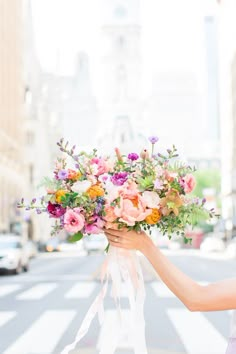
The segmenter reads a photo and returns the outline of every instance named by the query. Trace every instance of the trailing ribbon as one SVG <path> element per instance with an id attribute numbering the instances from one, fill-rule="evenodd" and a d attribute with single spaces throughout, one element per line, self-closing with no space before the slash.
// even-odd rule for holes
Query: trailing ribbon
<path id="1" fill-rule="evenodd" d="M 122 294 L 122 284 L 124 284 L 127 291 L 130 309 L 130 324 L 129 328 L 130 342 L 134 350 L 134 354 L 147 354 L 145 335 L 144 305 L 145 297 L 145 289 L 143 276 L 141 266 L 136 252 L 117 248 L 110 246 L 109 249 L 108 254 L 102 266 L 101 277 L 102 289 L 93 302 L 88 311 L 75 338 L 74 342 L 64 348 L 61 354 L 69 354 L 71 350 L 73 350 L 88 331 L 91 323 L 95 316 L 98 315 L 100 325 L 103 325 L 104 321 L 104 308 L 103 301 L 107 292 L 109 278 L 111 281 L 111 294 L 116 304 L 118 323 L 118 331 L 115 332 L 112 340 L 104 341 L 101 346 L 99 354 L 113 354 L 117 348 L 122 327 L 128 325 L 123 321 L 120 301 Z"/>

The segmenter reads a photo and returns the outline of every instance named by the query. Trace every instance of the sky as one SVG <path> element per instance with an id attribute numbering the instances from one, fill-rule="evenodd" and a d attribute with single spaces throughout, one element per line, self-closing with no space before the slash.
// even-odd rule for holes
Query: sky
<path id="1" fill-rule="evenodd" d="M 150 88 L 153 75 L 160 72 L 189 72 L 196 76 L 201 86 L 205 71 L 205 57 L 203 16 L 215 12 L 217 0 L 140 0 L 141 13 L 142 39 L 141 44 L 144 72 L 144 87 Z M 89 55 L 92 78 L 96 86 L 96 78 L 98 58 L 102 52 L 101 43 L 101 28 L 104 10 L 104 0 L 32 0 L 33 19 L 37 53 L 44 70 L 71 74 L 74 69 L 74 54 L 79 51 L 86 51 Z"/>

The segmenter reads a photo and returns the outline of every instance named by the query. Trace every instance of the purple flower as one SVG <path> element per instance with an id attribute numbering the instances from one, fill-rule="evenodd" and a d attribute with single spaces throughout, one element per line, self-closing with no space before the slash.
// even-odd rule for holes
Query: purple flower
<path id="1" fill-rule="evenodd" d="M 151 136 L 148 138 L 151 143 L 154 144 L 157 142 L 158 142 L 159 138 L 156 136 Z"/>
<path id="2" fill-rule="evenodd" d="M 202 204 L 203 206 L 206 202 L 206 198 L 203 198 L 202 200 Z"/>
<path id="3" fill-rule="evenodd" d="M 58 177 L 58 179 L 63 180 L 65 180 L 68 176 L 68 171 L 64 169 L 63 169 L 59 171 L 57 175 Z"/>
<path id="4" fill-rule="evenodd" d="M 112 183 L 117 186 L 121 186 L 127 181 L 128 177 L 128 173 L 126 172 L 119 172 L 115 174 L 111 177 L 111 179 Z"/>
<path id="5" fill-rule="evenodd" d="M 135 153 L 129 153 L 128 155 L 128 159 L 132 161 L 136 161 L 139 157 L 139 155 Z"/>
<path id="6" fill-rule="evenodd" d="M 66 210 L 67 209 L 63 208 L 60 204 L 53 204 L 50 202 L 49 201 L 47 208 L 47 210 L 51 217 L 55 218 L 59 218 L 63 215 L 65 214 Z"/>

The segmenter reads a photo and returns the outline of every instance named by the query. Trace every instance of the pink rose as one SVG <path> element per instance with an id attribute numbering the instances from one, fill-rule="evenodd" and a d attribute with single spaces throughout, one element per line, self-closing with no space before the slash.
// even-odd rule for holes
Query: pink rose
<path id="1" fill-rule="evenodd" d="M 66 231 L 71 233 L 75 233 L 81 231 L 83 228 L 85 223 L 85 219 L 83 215 L 81 214 L 79 209 L 78 208 L 74 209 L 75 210 L 69 209 L 67 210 L 64 216 L 64 226 Z"/>
<path id="2" fill-rule="evenodd" d="M 191 174 L 187 174 L 183 179 L 183 186 L 185 193 L 191 193 L 195 187 L 196 186 L 196 182 L 195 177 Z"/>
<path id="3" fill-rule="evenodd" d="M 137 196 L 134 200 L 128 199 L 120 198 L 120 205 L 119 207 L 115 207 L 114 212 L 117 217 L 119 217 L 119 221 L 126 223 L 129 226 L 134 226 L 136 221 L 142 221 L 151 213 L 151 209 L 147 210 L 146 208 L 146 204 L 142 198 L 141 196 L 137 195 Z"/>
<path id="4" fill-rule="evenodd" d="M 94 157 L 91 161 L 91 165 L 93 166 L 94 164 L 96 168 L 95 170 L 97 171 L 94 173 L 97 177 L 98 176 L 105 173 L 109 172 L 109 166 L 106 161 L 102 158 L 98 158 Z"/>

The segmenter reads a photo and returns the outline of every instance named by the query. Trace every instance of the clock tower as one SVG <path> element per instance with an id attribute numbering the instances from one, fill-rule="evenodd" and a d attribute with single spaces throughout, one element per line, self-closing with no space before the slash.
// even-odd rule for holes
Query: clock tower
<path id="1" fill-rule="evenodd" d="M 142 120 L 142 97 L 141 90 L 142 70 L 141 47 L 140 3 L 140 0 L 103 0 L 102 42 L 103 41 L 102 49 L 103 51 L 101 61 L 102 70 L 101 85 L 102 118 L 106 125 L 106 129 L 110 131 L 109 135 L 112 137 L 111 146 L 116 140 L 116 145 L 127 145 L 135 147 L 135 132 L 138 128 L 139 124 Z"/>

